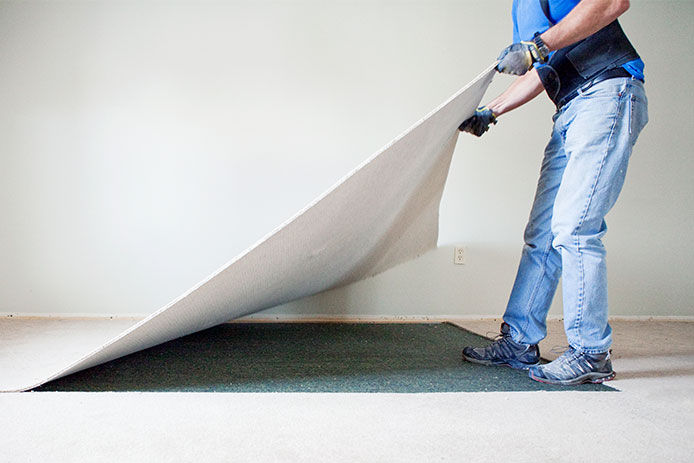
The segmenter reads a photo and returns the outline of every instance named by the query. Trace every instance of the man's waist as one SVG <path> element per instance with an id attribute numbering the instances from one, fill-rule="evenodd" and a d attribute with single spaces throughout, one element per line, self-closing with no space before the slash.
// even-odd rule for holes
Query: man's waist
<path id="1" fill-rule="evenodd" d="M 627 70 L 620 66 L 620 67 L 609 69 L 601 73 L 586 83 L 572 90 L 555 102 L 557 109 L 559 109 L 575 98 L 581 92 L 585 91 L 594 85 L 609 79 L 627 77 L 634 77 Z"/>

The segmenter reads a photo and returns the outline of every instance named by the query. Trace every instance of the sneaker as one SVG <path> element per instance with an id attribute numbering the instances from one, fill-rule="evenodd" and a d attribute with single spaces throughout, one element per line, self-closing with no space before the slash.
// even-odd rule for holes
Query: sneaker
<path id="1" fill-rule="evenodd" d="M 615 373 L 612 368 L 609 352 L 604 353 L 592 354 L 581 352 L 571 347 L 557 359 L 547 364 L 533 367 L 529 369 L 529 376 L 534 380 L 549 384 L 564 385 L 576 385 L 584 383 L 600 383 L 611 380 L 615 377 Z"/>
<path id="2" fill-rule="evenodd" d="M 506 323 L 502 323 L 500 337 L 488 346 L 480 348 L 476 348 L 468 346 L 463 349 L 462 355 L 464 360 L 474 363 L 490 366 L 508 366 L 515 369 L 521 369 L 526 370 L 530 367 L 539 363 L 540 359 L 539 349 L 537 345 L 523 344 L 513 341 L 510 334 L 510 326 Z"/>

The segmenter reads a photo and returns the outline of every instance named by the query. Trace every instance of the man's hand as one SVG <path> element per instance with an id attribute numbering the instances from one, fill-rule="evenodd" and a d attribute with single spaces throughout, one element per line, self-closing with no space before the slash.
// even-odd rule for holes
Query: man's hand
<path id="1" fill-rule="evenodd" d="M 546 47 L 541 48 L 534 42 L 519 42 L 511 45 L 504 49 L 498 57 L 499 63 L 497 67 L 498 72 L 516 75 L 523 75 L 530 70 L 535 62 L 545 63 L 547 61 L 548 51 Z"/>
<path id="2" fill-rule="evenodd" d="M 489 128 L 491 123 L 496 124 L 497 120 L 493 112 L 488 107 L 481 107 L 476 110 L 475 114 L 466 120 L 459 126 L 459 130 L 470 133 L 478 137 L 484 134 Z"/>

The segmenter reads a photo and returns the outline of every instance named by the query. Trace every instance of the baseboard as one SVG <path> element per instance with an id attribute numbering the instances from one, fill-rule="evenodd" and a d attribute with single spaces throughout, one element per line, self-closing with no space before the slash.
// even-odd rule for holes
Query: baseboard
<path id="1" fill-rule="evenodd" d="M 255 314 L 233 320 L 231 322 L 289 322 L 294 321 L 317 322 L 377 322 L 381 323 L 396 322 L 429 322 L 485 320 L 501 320 L 500 316 L 495 317 L 488 314 L 466 315 L 457 314 L 441 315 L 378 315 L 332 314 Z M 57 313 L 0 313 L 0 318 L 44 319 L 96 319 L 100 320 L 111 319 L 144 319 L 148 314 L 113 314 Z M 658 321 L 681 322 L 694 322 L 694 316 L 653 316 L 631 315 L 616 315 L 608 318 L 612 321 Z M 547 320 L 562 320 L 564 317 L 550 316 Z"/>
<path id="2" fill-rule="evenodd" d="M 620 321 L 669 321 L 676 322 L 674 321 L 693 322 L 694 320 L 694 315 L 682 316 L 652 316 L 630 315 L 618 315 L 609 317 L 609 320 Z"/>
<path id="3" fill-rule="evenodd" d="M 149 314 L 136 314 L 130 313 L 108 314 L 75 313 L 44 313 L 0 312 L 0 318 L 27 318 L 32 319 L 36 318 L 55 319 L 138 319 L 146 318 Z"/>

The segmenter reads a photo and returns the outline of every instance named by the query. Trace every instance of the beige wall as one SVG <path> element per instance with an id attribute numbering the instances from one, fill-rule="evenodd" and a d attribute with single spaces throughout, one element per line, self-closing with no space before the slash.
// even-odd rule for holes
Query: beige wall
<path id="1" fill-rule="evenodd" d="M 511 38 L 510 1 L 341 2 L 317 1 L 159 2 L 0 2 L 0 313 L 147 314 L 167 303 L 275 227 L 486 67 Z M 544 144 L 550 131 L 552 107 L 544 96 L 504 118 L 482 140 L 461 136 L 442 203 L 440 249 L 374 279 L 272 310 L 276 313 L 399 315 L 495 315 L 502 312 L 513 278 Z M 688 234 L 694 228 L 693 135 L 694 122 L 691 41 L 694 31 L 693 1 L 649 1 L 633 1 L 622 23 L 645 60 L 651 120 L 636 148 L 622 198 L 607 218 L 611 313 L 623 315 L 692 315 L 694 255 Z M 453 266 L 452 245 L 466 246 L 467 265 Z M 490 98 L 512 79 L 499 75 L 490 90 Z"/>

